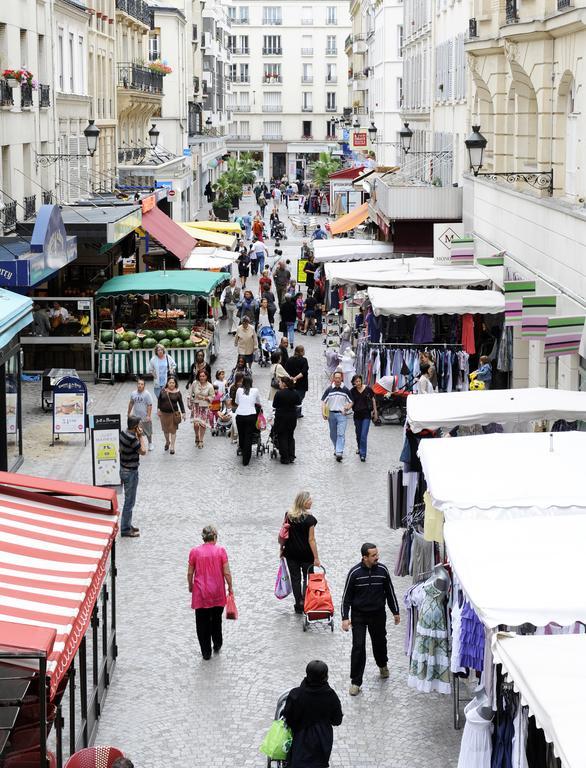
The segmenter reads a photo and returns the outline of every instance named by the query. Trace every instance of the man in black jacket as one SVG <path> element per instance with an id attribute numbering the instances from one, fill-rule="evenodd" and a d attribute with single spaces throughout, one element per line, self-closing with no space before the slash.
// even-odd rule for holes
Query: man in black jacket
<path id="1" fill-rule="evenodd" d="M 382 678 L 389 678 L 386 633 L 386 616 L 385 603 L 389 606 L 396 626 L 400 623 L 399 606 L 387 567 L 379 562 L 378 550 L 375 544 L 365 542 L 361 548 L 362 561 L 349 570 L 346 580 L 342 602 L 342 630 L 347 631 L 352 627 L 353 642 L 351 656 L 351 682 L 349 693 L 354 696 L 360 692 L 366 661 L 366 634 L 367 628 L 371 638 L 373 654 Z"/>
<path id="2" fill-rule="evenodd" d="M 343 717 L 340 699 L 328 683 L 328 665 L 321 661 L 315 659 L 306 666 L 306 676 L 299 687 L 293 689 L 289 692 L 283 713 L 284 718 L 293 734 L 292 744 L 287 764 L 291 768 L 328 768 L 333 742 L 333 727 L 341 724 Z"/>

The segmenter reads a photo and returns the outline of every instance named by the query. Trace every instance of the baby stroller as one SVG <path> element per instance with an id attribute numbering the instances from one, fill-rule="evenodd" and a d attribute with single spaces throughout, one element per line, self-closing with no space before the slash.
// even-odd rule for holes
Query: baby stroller
<path id="1" fill-rule="evenodd" d="M 265 450 L 269 455 L 271 459 L 276 459 L 278 456 L 279 447 L 278 442 L 278 438 L 274 423 L 274 418 L 270 418 L 267 420 L 270 427 L 268 436 L 265 445 Z"/>
<path id="2" fill-rule="evenodd" d="M 274 720 L 278 720 L 282 717 L 285 706 L 290 690 L 286 690 L 279 698 L 276 705 Z M 267 756 L 267 768 L 285 768 L 288 764 L 287 760 L 274 760 Z"/>
<path id="3" fill-rule="evenodd" d="M 257 422 L 253 434 L 252 443 L 253 449 L 256 445 L 256 455 L 261 456 L 268 450 L 267 446 L 263 441 L 263 432 L 266 431 L 267 425 L 262 409 L 258 411 Z M 260 427 L 258 426 L 260 421 Z"/>
<path id="4" fill-rule="evenodd" d="M 308 569 L 307 585 L 304 603 L 304 608 L 303 631 L 306 632 L 310 624 L 318 622 L 326 622 L 334 632 L 334 610 L 333 601 L 329 587 L 325 577 L 326 572 L 324 567 L 317 566 L 321 572 L 316 572 L 316 566 L 311 565 Z"/>
<path id="5" fill-rule="evenodd" d="M 259 364 L 262 368 L 270 365 L 270 359 L 271 355 L 278 347 L 277 337 L 273 328 L 268 326 L 265 326 L 259 330 L 259 345 L 260 349 Z"/>
<path id="6" fill-rule="evenodd" d="M 285 223 L 281 221 L 277 221 L 272 224 L 271 229 L 271 237 L 277 240 L 282 240 L 287 239 L 286 231 L 285 227 Z"/>
<path id="7" fill-rule="evenodd" d="M 214 418 L 214 422 L 211 429 L 211 436 L 227 436 L 232 427 L 232 414 L 221 407 L 213 414 Z M 210 406 L 210 413 L 212 410 L 212 406 Z"/>

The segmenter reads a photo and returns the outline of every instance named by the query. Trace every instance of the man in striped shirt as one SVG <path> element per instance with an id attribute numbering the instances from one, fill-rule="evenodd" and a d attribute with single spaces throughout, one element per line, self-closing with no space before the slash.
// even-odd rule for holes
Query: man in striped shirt
<path id="1" fill-rule="evenodd" d="M 129 416 L 127 422 L 127 429 L 121 431 L 119 440 L 120 448 L 120 475 L 124 490 L 124 504 L 121 517 L 121 537 L 139 537 L 139 529 L 132 525 L 132 515 L 138 486 L 139 474 L 138 469 L 141 455 L 146 455 L 148 448 L 148 444 L 140 426 L 140 419 L 135 416 Z"/>
<path id="2" fill-rule="evenodd" d="M 351 676 L 350 695 L 354 696 L 360 693 L 366 661 L 366 631 L 368 630 L 371 640 L 375 661 L 380 671 L 380 676 L 385 679 L 389 677 L 386 632 L 386 603 L 393 614 L 395 626 L 400 623 L 399 607 L 389 572 L 386 566 L 379 563 L 378 549 L 375 544 L 366 542 L 361 546 L 362 561 L 350 570 L 346 579 L 342 602 L 342 629 L 347 632 L 352 626 Z"/>
<path id="3" fill-rule="evenodd" d="M 338 462 L 342 462 L 345 443 L 345 435 L 349 414 L 352 408 L 352 401 L 349 389 L 343 385 L 343 374 L 337 370 L 333 375 L 331 384 L 322 395 L 322 416 L 329 424 L 330 438 L 333 444 L 335 457 Z"/>

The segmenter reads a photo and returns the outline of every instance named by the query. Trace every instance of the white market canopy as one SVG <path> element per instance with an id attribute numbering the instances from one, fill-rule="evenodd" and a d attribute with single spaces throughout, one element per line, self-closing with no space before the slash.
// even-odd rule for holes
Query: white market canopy
<path id="1" fill-rule="evenodd" d="M 484 425 L 491 423 L 523 423 L 542 419 L 551 420 L 563 419 L 567 421 L 586 420 L 586 392 L 569 391 L 541 388 L 470 391 L 430 394 L 423 397 L 407 397 L 407 418 L 414 432 L 418 432 L 424 429 L 451 429 L 457 426 Z"/>
<path id="2" fill-rule="evenodd" d="M 215 269 L 219 270 L 225 267 L 228 267 L 238 259 L 238 253 L 233 251 L 228 251 L 218 248 L 210 248 L 198 247 L 190 251 L 192 252 L 183 266 L 184 269 L 207 269 L 211 270 Z"/>
<path id="3" fill-rule="evenodd" d="M 326 240 L 317 240 L 312 243 L 316 262 L 341 261 L 347 261 L 382 258 L 389 258 L 393 252 L 393 248 L 392 244 L 383 242 L 346 238 Z"/>
<path id="4" fill-rule="evenodd" d="M 444 524 L 444 536 L 448 555 L 453 569 L 466 595 L 483 623 L 491 629 L 501 625 L 516 627 L 528 622 L 540 628 L 552 622 L 565 626 L 586 621 L 586 601 L 584 597 L 583 554 L 586 533 L 586 514 L 541 517 L 532 517 L 504 520 L 461 520 Z"/>
<path id="5" fill-rule="evenodd" d="M 495 661 L 503 665 L 503 670 L 521 696 L 522 704 L 529 707 L 530 714 L 535 715 L 537 726 L 543 730 L 547 741 L 553 743 L 554 751 L 561 761 L 564 768 L 585 768 L 586 741 L 584 734 L 583 713 L 586 707 L 586 667 L 583 662 L 586 655 L 586 635 L 514 636 L 499 634 L 493 639 L 493 653 Z"/>
<path id="6" fill-rule="evenodd" d="M 518 433 L 421 440 L 418 452 L 434 507 L 442 512 L 446 521 L 465 519 L 504 519 L 508 518 L 586 513 L 586 486 L 583 481 L 586 451 L 586 432 L 557 432 L 553 433 Z"/>
<path id="7" fill-rule="evenodd" d="M 377 261 L 382 265 L 380 269 L 373 269 L 370 265 L 367 269 L 363 269 L 364 262 L 328 263 L 326 267 L 326 274 L 332 285 L 351 283 L 370 286 L 438 286 L 461 287 L 473 285 L 486 285 L 491 281 L 482 271 L 472 266 L 466 267 L 426 264 L 422 268 L 412 263 L 415 259 L 387 259 Z M 414 257 L 419 261 L 422 257 Z M 432 263 L 431 259 L 424 260 Z"/>
<path id="8" fill-rule="evenodd" d="M 442 314 L 496 314 L 504 312 L 504 295 L 498 291 L 484 290 L 433 288 L 393 288 L 369 287 L 368 294 L 375 315 L 412 315 L 427 314 L 431 315 Z"/>

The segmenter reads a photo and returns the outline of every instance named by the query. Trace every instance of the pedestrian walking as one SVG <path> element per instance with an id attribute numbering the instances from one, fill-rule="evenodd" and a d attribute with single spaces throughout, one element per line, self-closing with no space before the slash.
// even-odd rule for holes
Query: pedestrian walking
<path id="1" fill-rule="evenodd" d="M 228 285 L 224 289 L 220 297 L 220 303 L 225 308 L 228 325 L 228 333 L 234 335 L 238 326 L 237 307 L 241 300 L 242 296 L 242 289 L 237 284 L 236 278 L 231 278 Z"/>
<path id="2" fill-rule="evenodd" d="M 237 329 L 234 340 L 234 344 L 237 348 L 239 356 L 243 357 L 248 367 L 251 367 L 254 359 L 254 355 L 258 348 L 258 342 L 256 332 L 250 322 L 248 315 L 244 315 L 240 324 Z"/>
<path id="3" fill-rule="evenodd" d="M 164 450 L 169 452 L 173 455 L 175 451 L 176 432 L 181 421 L 185 419 L 185 407 L 183 401 L 182 395 L 178 387 L 178 381 L 175 376 L 170 376 L 165 386 L 161 391 L 158 398 L 158 414 L 163 432 L 165 437 L 165 443 Z"/>
<path id="4" fill-rule="evenodd" d="M 296 496 L 292 506 L 286 513 L 284 523 L 289 523 L 288 536 L 281 548 L 281 556 L 286 558 L 295 602 L 294 607 L 295 613 L 302 614 L 307 583 L 307 570 L 312 565 L 320 567 L 320 563 L 315 535 L 316 518 L 310 512 L 313 502 L 310 493 L 306 491 L 301 491 Z"/>
<path id="5" fill-rule="evenodd" d="M 299 393 L 294 389 L 295 385 L 292 379 L 287 376 L 279 379 L 279 388 L 274 395 L 272 402 L 275 412 L 274 428 L 276 435 L 281 464 L 287 464 L 294 463 L 296 456 L 296 451 L 294 434 L 297 425 L 298 409 L 300 402 Z M 278 363 L 275 368 L 283 368 Z"/>
<path id="6" fill-rule="evenodd" d="M 306 284 L 308 292 L 311 291 L 313 292 L 315 287 L 315 274 L 318 268 L 318 264 L 315 263 L 314 257 L 314 253 L 307 248 L 308 253 L 307 257 L 307 261 L 303 268 L 306 275 Z"/>
<path id="7" fill-rule="evenodd" d="M 253 241 L 251 248 L 251 258 L 257 259 L 254 265 L 255 269 L 252 269 L 252 274 L 263 273 L 265 266 L 265 259 L 268 264 L 269 253 L 266 246 L 262 240 L 257 239 Z M 252 265 L 254 262 L 251 262 Z"/>
<path id="8" fill-rule="evenodd" d="M 339 698 L 328 682 L 328 666 L 324 661 L 315 660 L 308 663 L 305 677 L 300 686 L 291 690 L 288 695 L 283 712 L 283 716 L 293 735 L 291 747 L 287 762 L 288 768 L 328 768 L 333 744 L 333 727 L 342 724 L 343 714 Z"/>
<path id="9" fill-rule="evenodd" d="M 136 385 L 136 389 L 131 393 L 128 406 L 127 417 L 132 415 L 140 419 L 140 427 L 148 442 L 149 451 L 153 451 L 152 430 L 152 415 L 153 399 L 150 393 L 146 389 L 145 381 L 141 378 L 137 378 Z"/>
<path id="10" fill-rule="evenodd" d="M 390 575 L 386 566 L 379 562 L 379 553 L 375 544 L 366 542 L 361 547 L 362 561 L 350 569 L 346 579 L 342 601 L 342 630 L 347 631 L 352 627 L 351 676 L 350 695 L 357 695 L 361 688 L 366 661 L 366 630 L 370 635 L 374 658 L 382 678 L 389 678 L 386 631 L 386 615 L 385 604 L 387 604 L 394 618 L 395 625 L 400 624 L 400 611 Z"/>
<path id="11" fill-rule="evenodd" d="M 154 349 L 154 354 L 149 361 L 149 372 L 153 379 L 154 394 L 157 401 L 161 391 L 165 386 L 169 376 L 174 375 L 177 367 L 175 361 L 166 351 L 164 345 L 157 344 Z"/>
<path id="12" fill-rule="evenodd" d="M 203 448 L 205 432 L 209 422 L 210 410 L 210 405 L 215 395 L 214 387 L 209 380 L 206 370 L 199 370 L 196 380 L 192 382 L 189 392 L 189 401 L 194 427 L 195 439 L 195 443 L 198 449 Z"/>
<path id="13" fill-rule="evenodd" d="M 286 335 L 290 345 L 293 349 L 295 342 L 295 329 L 297 316 L 296 313 L 296 305 L 291 296 L 287 295 L 280 305 L 280 311 L 282 330 Z"/>
<path id="14" fill-rule="evenodd" d="M 263 222 L 261 216 L 261 214 L 257 214 L 253 220 L 252 229 L 252 233 L 258 240 L 263 241 Z M 261 196 L 261 199 L 264 200 L 264 196 Z M 260 204 L 259 202 L 259 207 L 261 207 Z"/>
<path id="15" fill-rule="evenodd" d="M 238 314 L 241 319 L 246 315 L 252 320 L 253 319 L 258 307 L 258 303 L 255 299 L 251 290 L 248 289 L 243 292 L 243 296 L 238 306 Z"/>
<path id="16" fill-rule="evenodd" d="M 350 392 L 353 408 L 354 425 L 356 434 L 357 452 L 360 456 L 362 462 L 366 461 L 367 449 L 367 440 L 371 419 L 376 422 L 378 417 L 375 397 L 371 388 L 365 385 L 361 376 L 357 374 L 352 379 L 352 388 Z"/>
<path id="17" fill-rule="evenodd" d="M 271 355 L 271 377 L 268 398 L 269 402 L 272 402 L 275 395 L 280 389 L 280 380 L 290 378 L 281 362 L 282 358 L 280 349 L 276 349 Z"/>
<path id="18" fill-rule="evenodd" d="M 264 219 L 265 211 L 267 203 L 265 195 L 261 195 L 259 199 L 259 206 L 261 213 L 262 218 Z"/>
<path id="19" fill-rule="evenodd" d="M 192 598 L 192 607 L 195 612 L 196 631 L 203 659 L 210 660 L 213 646 L 214 653 L 218 653 L 223 645 L 222 626 L 222 614 L 227 601 L 226 596 L 226 586 L 229 594 L 233 595 L 233 583 L 226 550 L 217 544 L 218 532 L 214 526 L 208 525 L 202 529 L 203 544 L 191 549 L 188 560 L 187 582 Z"/>
<path id="20" fill-rule="evenodd" d="M 420 375 L 417 381 L 418 394 L 433 394 L 434 390 L 430 375 L 430 370 L 431 368 L 429 363 L 424 362 L 420 364 Z"/>
<path id="21" fill-rule="evenodd" d="M 342 462 L 345 443 L 345 435 L 348 415 L 352 407 L 351 391 L 343 385 L 343 374 L 339 371 L 335 371 L 332 377 L 332 383 L 324 392 L 321 399 L 322 403 L 322 416 L 329 424 L 330 438 L 334 447 L 334 454 L 337 461 Z"/>
<path id="22" fill-rule="evenodd" d="M 284 336 L 280 339 L 278 351 L 280 352 L 281 356 L 281 364 L 285 367 L 287 362 L 289 358 L 289 353 L 288 349 L 289 345 L 288 337 Z"/>
<path id="23" fill-rule="evenodd" d="M 269 273 L 268 267 L 265 267 L 262 271 L 261 277 L 259 279 L 259 293 L 262 295 L 266 291 L 270 291 L 272 283 Z"/>
<path id="24" fill-rule="evenodd" d="M 249 212 L 242 217 L 242 222 L 244 226 L 246 240 L 250 240 L 252 232 L 252 212 Z"/>
<path id="25" fill-rule="evenodd" d="M 205 361 L 205 352 L 201 349 L 196 351 L 195 359 L 190 367 L 188 380 L 186 386 L 187 390 L 197 378 L 200 371 L 204 371 L 207 375 L 208 381 L 211 381 L 211 365 Z"/>
<path id="26" fill-rule="evenodd" d="M 237 260 L 238 268 L 238 272 L 240 279 L 242 288 L 245 288 L 247 279 L 249 275 L 250 267 L 250 256 L 247 249 L 244 246 L 240 251 L 239 256 Z"/>
<path id="27" fill-rule="evenodd" d="M 236 410 L 236 422 L 238 434 L 239 445 L 239 449 L 241 453 L 243 466 L 247 466 L 249 464 L 252 452 L 253 435 L 256 428 L 256 421 L 262 405 L 258 389 L 252 387 L 252 378 L 249 376 L 245 376 L 242 382 L 242 386 L 236 390 L 235 396 Z"/>
<path id="28" fill-rule="evenodd" d="M 248 376 L 252 377 L 251 371 L 246 362 L 245 358 L 242 356 L 238 356 L 236 364 L 232 370 L 227 385 L 229 390 L 239 378 L 241 382 L 244 376 Z M 235 391 L 230 394 L 233 400 L 235 396 Z"/>
<path id="29" fill-rule="evenodd" d="M 305 355 L 305 351 L 303 346 L 299 345 L 295 347 L 293 356 L 289 358 L 285 366 L 288 374 L 293 380 L 295 384 L 295 389 L 299 396 L 300 403 L 298 410 L 298 417 L 302 419 L 301 406 L 309 388 L 308 377 L 309 365 Z"/>
<path id="30" fill-rule="evenodd" d="M 132 518 L 138 485 L 140 456 L 147 453 L 147 442 L 140 426 L 140 419 L 136 416 L 129 416 L 127 420 L 127 429 L 120 432 L 119 442 L 120 454 L 120 476 L 124 491 L 124 502 L 121 519 L 121 537 L 136 537 L 140 536 L 139 529 L 132 525 Z"/>
<path id="31" fill-rule="evenodd" d="M 285 263 L 282 259 L 277 262 L 277 267 L 273 274 L 279 306 L 283 304 L 283 299 L 291 278 L 291 273 L 286 267 Z"/>

